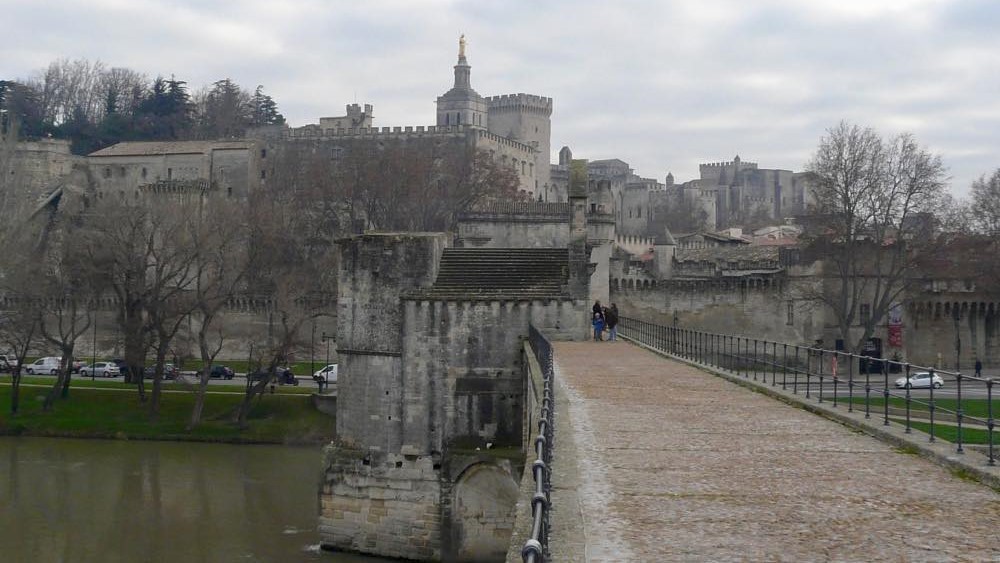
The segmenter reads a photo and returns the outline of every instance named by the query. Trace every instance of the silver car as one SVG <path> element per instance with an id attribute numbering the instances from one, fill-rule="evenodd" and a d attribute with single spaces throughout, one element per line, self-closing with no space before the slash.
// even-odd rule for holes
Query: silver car
<path id="1" fill-rule="evenodd" d="M 895 381 L 896 388 L 928 388 L 932 387 L 938 389 L 942 387 L 944 383 L 943 379 L 939 375 L 924 371 L 910 373 L 909 378 L 904 376 Z"/>
<path id="2" fill-rule="evenodd" d="M 120 370 L 117 365 L 111 362 L 98 362 L 84 366 L 80 368 L 80 376 L 89 376 L 91 375 L 105 377 L 115 377 L 120 375 Z"/>

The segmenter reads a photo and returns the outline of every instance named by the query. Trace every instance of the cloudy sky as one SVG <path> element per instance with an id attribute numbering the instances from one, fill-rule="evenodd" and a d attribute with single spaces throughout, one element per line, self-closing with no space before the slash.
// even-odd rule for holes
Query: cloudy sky
<path id="1" fill-rule="evenodd" d="M 391 0 L 387 1 L 257 0 L 0 0 L 4 37 L 0 45 L 0 78 L 26 78 L 58 58 L 85 58 L 154 75 L 175 76 L 196 88 L 227 77 L 248 88 L 262 83 L 293 126 L 314 122 L 321 116 L 341 115 L 347 102 L 372 103 L 377 126 L 434 124 L 436 97 L 451 87 L 459 33 L 467 35 L 473 87 L 482 95 L 524 92 L 553 97 L 552 150 L 569 145 L 577 158 L 621 158 L 643 176 L 662 179 L 671 170 L 679 182 L 696 177 L 698 163 L 729 160 L 736 154 L 763 167 L 801 170 L 824 131 L 842 119 L 874 127 L 887 136 L 908 130 L 949 165 L 954 193 L 964 194 L 973 179 L 1000 166 L 1000 3 L 995 0 L 823 0 L 527 1 Z"/>

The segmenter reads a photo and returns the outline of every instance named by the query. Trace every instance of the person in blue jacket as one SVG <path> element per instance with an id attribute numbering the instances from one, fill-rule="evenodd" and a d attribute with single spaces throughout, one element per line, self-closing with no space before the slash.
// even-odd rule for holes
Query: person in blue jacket
<path id="1" fill-rule="evenodd" d="M 602 334 L 604 330 L 605 321 L 603 315 L 599 312 L 595 312 L 593 315 L 593 322 L 592 320 L 594 335 L 594 341 L 602 341 Z"/>

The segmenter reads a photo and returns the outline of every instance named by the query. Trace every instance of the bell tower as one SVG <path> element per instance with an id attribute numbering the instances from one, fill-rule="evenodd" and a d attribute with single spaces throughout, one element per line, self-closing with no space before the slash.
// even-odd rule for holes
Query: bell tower
<path id="1" fill-rule="evenodd" d="M 468 63 L 465 52 L 466 46 L 465 36 L 461 35 L 459 42 L 458 61 L 454 68 L 454 85 L 450 90 L 437 99 L 437 126 L 444 127 L 463 125 L 486 128 L 488 111 L 486 100 L 471 87 L 471 67 Z"/>

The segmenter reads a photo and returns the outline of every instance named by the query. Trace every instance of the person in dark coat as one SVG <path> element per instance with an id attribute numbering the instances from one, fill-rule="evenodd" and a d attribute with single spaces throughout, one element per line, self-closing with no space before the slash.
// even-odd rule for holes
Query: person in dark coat
<path id="1" fill-rule="evenodd" d="M 610 308 L 605 309 L 605 321 L 609 334 L 608 341 L 617 341 L 617 325 L 619 320 L 617 307 L 616 304 L 612 303 Z"/>
<path id="2" fill-rule="evenodd" d="M 982 367 L 982 363 L 981 361 L 978 357 L 975 362 L 974 369 L 975 367 L 975 376 L 977 377 L 981 377 Z"/>
<path id="3" fill-rule="evenodd" d="M 595 314 L 600 315 L 603 320 L 604 315 L 603 311 L 604 309 L 601 304 L 599 300 L 596 300 L 592 308 L 592 313 Z"/>

